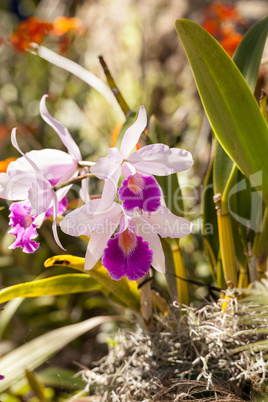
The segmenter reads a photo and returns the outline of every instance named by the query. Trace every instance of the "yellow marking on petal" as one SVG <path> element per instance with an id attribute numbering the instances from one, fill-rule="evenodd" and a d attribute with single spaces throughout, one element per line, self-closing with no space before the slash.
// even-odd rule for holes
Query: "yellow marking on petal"
<path id="1" fill-rule="evenodd" d="M 23 226 L 26 228 L 30 227 L 32 223 L 32 217 L 29 215 L 25 215 L 23 218 Z"/>
<path id="2" fill-rule="evenodd" d="M 137 194 L 141 193 L 144 187 L 144 182 L 143 178 L 139 173 L 135 173 L 135 174 L 129 177 L 128 182 L 128 186 L 131 191 L 136 194 Z"/>
<path id="3" fill-rule="evenodd" d="M 129 229 L 125 229 L 119 236 L 119 247 L 121 248 L 125 255 L 127 255 L 131 253 L 135 248 L 137 243 L 137 238 L 135 234 L 131 231 Z"/>

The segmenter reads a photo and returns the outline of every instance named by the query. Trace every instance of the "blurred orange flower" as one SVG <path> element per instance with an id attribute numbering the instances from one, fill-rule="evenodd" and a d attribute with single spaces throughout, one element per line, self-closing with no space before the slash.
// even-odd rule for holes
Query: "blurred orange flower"
<path id="1" fill-rule="evenodd" d="M 0 173 L 6 173 L 7 168 L 8 166 L 11 162 L 16 160 L 18 158 L 7 158 L 7 159 L 0 161 Z"/>
<path id="2" fill-rule="evenodd" d="M 234 53 L 236 48 L 242 39 L 243 35 L 237 31 L 237 27 L 241 24 L 242 18 L 235 6 L 229 4 L 225 4 L 220 2 L 215 2 L 206 8 L 202 24 L 203 28 L 207 30 L 210 34 L 214 36 L 231 57 Z"/>
<path id="3" fill-rule="evenodd" d="M 79 18 L 73 17 L 74 18 L 68 17 L 59 17 L 54 20 L 53 25 L 53 32 L 55 36 L 61 36 L 71 31 L 78 32 L 76 33 L 81 33 L 85 30 L 84 29 L 83 25 Z"/>
<path id="4" fill-rule="evenodd" d="M 50 35 L 50 36 L 61 37 L 59 41 L 59 50 L 62 54 L 66 51 L 70 43 L 70 38 L 65 35 L 71 32 L 76 33 L 84 33 L 84 27 L 81 21 L 77 18 L 59 17 L 55 19 L 53 23 L 48 22 L 44 20 L 41 20 L 35 17 L 30 17 L 20 23 L 17 29 L 10 37 L 10 41 L 16 50 L 22 52 L 27 51 L 29 48 L 31 43 L 41 44 L 46 37 Z"/>
<path id="5" fill-rule="evenodd" d="M 31 43 L 41 44 L 44 39 L 53 29 L 53 25 L 49 22 L 38 19 L 35 17 L 31 17 L 19 23 L 18 29 L 10 37 L 10 41 L 17 51 L 23 52 L 29 49 Z"/>

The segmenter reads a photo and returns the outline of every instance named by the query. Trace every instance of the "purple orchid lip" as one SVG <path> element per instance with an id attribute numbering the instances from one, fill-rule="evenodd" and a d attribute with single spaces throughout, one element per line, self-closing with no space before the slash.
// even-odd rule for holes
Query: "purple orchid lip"
<path id="1" fill-rule="evenodd" d="M 141 173 L 135 173 L 122 182 L 122 186 L 119 190 L 119 199 L 123 204 L 124 209 L 128 210 L 132 210 L 137 207 L 145 211 L 149 212 L 153 212 L 157 210 L 160 205 L 161 192 L 160 187 L 156 180 L 153 176 L 140 174 Z"/>
<path id="2" fill-rule="evenodd" d="M 104 256 L 102 261 L 104 266 L 108 271 L 112 279 L 118 280 L 125 276 L 130 280 L 138 280 L 148 273 L 153 259 L 153 252 L 149 247 L 147 242 L 143 241 L 142 236 L 135 236 L 137 235 L 128 228 L 121 232 L 116 234 L 114 238 L 109 240 L 107 244 L 107 247 L 104 251 Z"/>
<path id="3" fill-rule="evenodd" d="M 3 380 L 5 377 L 2 375 L 0 375 L 0 380 Z"/>
<path id="4" fill-rule="evenodd" d="M 7 233 L 15 235 L 15 240 L 13 244 L 9 248 L 13 249 L 18 247 L 22 248 L 24 252 L 28 253 L 32 253 L 36 251 L 40 244 L 32 240 L 38 236 L 36 229 L 36 226 L 33 222 L 36 216 L 30 216 L 31 210 L 31 205 L 29 201 L 23 201 L 11 204 L 10 209 L 11 212 L 9 216 L 10 220 L 11 230 Z"/>

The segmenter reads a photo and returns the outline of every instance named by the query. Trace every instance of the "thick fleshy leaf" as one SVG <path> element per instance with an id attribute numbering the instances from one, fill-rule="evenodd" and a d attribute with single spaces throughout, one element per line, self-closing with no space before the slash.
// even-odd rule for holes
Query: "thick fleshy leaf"
<path id="1" fill-rule="evenodd" d="M 258 105 L 249 88 L 238 69 L 233 62 L 213 37 L 194 22 L 182 19 L 176 22 L 176 30 L 184 46 L 192 68 L 201 99 L 215 134 L 228 155 L 235 161 L 242 172 L 248 177 L 257 172 L 263 172 L 262 192 L 264 200 L 268 204 L 268 161 L 267 157 L 268 147 L 268 129 L 259 109 Z"/>
<path id="2" fill-rule="evenodd" d="M 131 152 L 138 142 L 141 135 L 147 124 L 147 115 L 144 106 L 140 106 L 139 113 L 137 119 L 126 131 L 121 143 L 121 147 L 120 149 L 123 159 L 127 157 Z"/>
<path id="3" fill-rule="evenodd" d="M 94 317 L 82 322 L 57 329 L 39 337 L 21 346 L 1 358 L 0 363 L 0 373 L 4 376 L 4 380 L 0 382 L 0 392 L 2 392 L 25 375 L 25 369 L 33 370 L 45 362 L 53 355 L 64 347 L 69 343 L 86 332 L 106 322 L 120 319 L 119 317 L 113 316 L 101 316 L 99 317 Z"/>
<path id="4" fill-rule="evenodd" d="M 136 282 L 128 281 L 125 277 L 118 281 L 113 281 L 109 275 L 106 269 L 99 263 L 91 270 L 86 272 L 86 274 L 98 281 L 101 285 L 109 291 L 111 295 L 115 297 L 120 300 L 120 304 L 124 306 L 132 309 L 139 312 L 140 306 L 140 296 Z M 59 255 L 50 258 L 45 261 L 45 267 L 58 266 L 67 266 L 74 269 L 84 272 L 85 258 L 77 257 L 69 255 Z M 109 294 L 107 296 L 112 299 Z"/>
<path id="5" fill-rule="evenodd" d="M 56 132 L 67 149 L 70 156 L 71 155 L 72 156 L 78 161 L 82 160 L 82 157 L 79 149 L 68 130 L 62 124 L 52 117 L 48 111 L 46 106 L 46 102 L 45 102 L 48 95 L 44 95 L 41 100 L 40 105 L 40 113 L 42 117 Z"/>
<path id="6" fill-rule="evenodd" d="M 77 390 L 81 390 L 85 388 L 86 382 L 79 376 L 78 378 L 76 375 L 78 370 L 74 371 L 70 370 L 59 367 L 50 367 L 37 372 L 37 378 L 46 386 L 59 388 L 63 387 L 67 389 Z"/>
<path id="7" fill-rule="evenodd" d="M 20 297 L 37 297 L 45 295 L 59 295 L 71 293 L 76 293 L 97 290 L 103 291 L 102 285 L 94 279 L 85 274 L 63 274 L 65 275 L 60 275 L 38 280 L 31 282 L 22 283 L 5 288 L 0 290 L 0 303 L 4 303 L 15 298 Z"/>
<path id="8" fill-rule="evenodd" d="M 180 149 L 174 148 L 170 148 L 164 144 L 152 144 L 144 147 L 135 152 L 128 157 L 128 162 L 132 164 L 136 169 L 138 171 L 142 173 L 163 176 L 169 175 L 175 173 L 186 170 L 192 166 L 193 162 L 192 155 L 188 151 Z"/>
<path id="9" fill-rule="evenodd" d="M 252 92 L 254 92 L 255 88 L 261 60 L 268 33 L 268 17 L 267 17 L 252 26 L 250 30 L 245 34 L 234 55 L 233 60 L 241 72 L 245 79 Z"/>
<path id="10" fill-rule="evenodd" d="M 234 165 L 233 161 L 228 155 L 222 147 L 220 143 L 216 140 L 215 153 L 214 157 L 213 170 L 213 182 L 214 194 L 219 194 L 217 193 L 223 194 L 232 170 Z"/>

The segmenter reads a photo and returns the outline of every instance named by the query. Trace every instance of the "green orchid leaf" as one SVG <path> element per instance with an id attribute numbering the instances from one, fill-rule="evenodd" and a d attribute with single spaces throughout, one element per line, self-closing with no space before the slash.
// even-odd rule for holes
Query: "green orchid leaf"
<path id="1" fill-rule="evenodd" d="M 18 297 L 36 297 L 46 295 L 61 295 L 70 293 L 74 293 L 85 292 L 95 290 L 103 291 L 102 286 L 97 281 L 85 274 L 65 274 L 48 278 L 19 284 L 8 287 L 0 290 L 0 303 L 3 303 Z"/>
<path id="2" fill-rule="evenodd" d="M 201 99 L 213 129 L 222 147 L 248 178 L 256 172 L 262 172 L 262 184 L 256 182 L 255 187 L 263 190 L 263 199 L 268 205 L 268 161 L 267 157 L 268 145 L 268 131 L 267 126 L 256 101 L 238 68 L 214 38 L 198 25 L 191 21 L 183 19 L 176 22 L 176 30 L 182 42 L 190 62 Z"/>
<path id="3" fill-rule="evenodd" d="M 50 258 L 45 261 L 45 267 L 60 266 L 67 266 L 74 269 L 84 272 L 84 274 L 97 282 L 101 288 L 104 294 L 112 300 L 120 304 L 125 307 L 130 308 L 136 311 L 140 311 L 140 295 L 136 281 L 130 281 L 125 277 L 124 277 L 117 281 L 112 280 L 107 271 L 100 262 L 96 264 L 94 268 L 88 271 L 84 271 L 84 258 L 68 255 L 59 255 Z"/>
<path id="4" fill-rule="evenodd" d="M 37 373 L 37 377 L 45 386 L 52 387 L 62 388 L 63 387 L 67 389 L 80 390 L 84 389 L 87 383 L 80 377 L 76 376 L 76 372 L 68 369 L 64 369 L 60 367 L 51 367 L 43 370 Z"/>
<path id="5" fill-rule="evenodd" d="M 252 92 L 254 92 L 259 71 L 260 64 L 265 44 L 268 33 L 268 17 L 267 17 L 252 26 L 250 30 L 245 34 L 234 55 L 233 60 L 237 66 L 244 77 L 248 85 Z"/>
<path id="6" fill-rule="evenodd" d="M 0 373 L 5 377 L 0 383 L 0 392 L 3 392 L 25 375 L 25 370 L 27 369 L 31 371 L 38 367 L 49 359 L 53 355 L 64 347 L 69 343 L 86 332 L 106 322 L 118 320 L 121 318 L 120 317 L 112 316 L 102 316 L 98 317 L 94 317 L 82 322 L 57 329 L 39 337 L 21 346 L 9 353 L 0 359 Z"/>
<path id="7" fill-rule="evenodd" d="M 215 152 L 213 167 L 213 182 L 214 194 L 219 194 L 217 193 L 223 194 L 233 168 L 234 164 L 233 160 L 228 156 L 218 141 L 216 141 Z"/>
<path id="8" fill-rule="evenodd" d="M 210 163 L 204 182 L 204 188 L 202 202 L 202 233 L 204 241 L 204 248 L 210 265 L 212 277 L 216 282 L 215 271 L 217 264 L 217 258 L 219 251 L 218 225 L 217 220 L 217 216 L 215 206 L 213 199 L 213 163 Z"/>
<path id="9" fill-rule="evenodd" d="M 30 387 L 33 393 L 40 402 L 49 402 L 48 398 L 46 396 L 45 392 L 45 388 L 44 386 L 37 377 L 35 373 L 31 371 L 26 369 L 26 377 L 28 381 Z"/>

